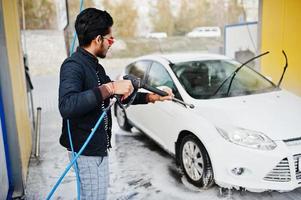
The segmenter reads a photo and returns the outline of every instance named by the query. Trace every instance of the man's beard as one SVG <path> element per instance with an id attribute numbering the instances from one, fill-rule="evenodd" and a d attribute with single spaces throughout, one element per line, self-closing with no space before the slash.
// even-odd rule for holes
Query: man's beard
<path id="1" fill-rule="evenodd" d="M 102 44 L 100 49 L 102 50 L 99 50 L 98 54 L 97 52 L 97 57 L 101 58 L 105 58 L 107 53 L 108 52 L 101 49 L 103 49 L 103 45 Z"/>
<path id="2" fill-rule="evenodd" d="M 105 58 L 106 56 L 106 54 L 99 54 L 98 57 L 101 58 Z"/>

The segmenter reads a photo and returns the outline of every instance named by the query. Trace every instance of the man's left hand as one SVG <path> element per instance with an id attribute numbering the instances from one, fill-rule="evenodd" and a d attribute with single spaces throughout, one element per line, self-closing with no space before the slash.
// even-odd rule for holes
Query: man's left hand
<path id="1" fill-rule="evenodd" d="M 171 99 L 175 96 L 174 95 L 171 88 L 170 88 L 166 86 L 161 86 L 157 88 L 161 90 L 162 90 L 168 94 L 167 96 L 161 96 L 157 94 L 152 93 L 148 94 L 148 102 L 154 103 L 154 102 L 158 101 L 173 100 Z"/>

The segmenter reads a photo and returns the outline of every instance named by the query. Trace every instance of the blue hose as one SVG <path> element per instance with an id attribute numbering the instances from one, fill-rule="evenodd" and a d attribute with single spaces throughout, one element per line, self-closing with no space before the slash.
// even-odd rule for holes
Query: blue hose
<path id="1" fill-rule="evenodd" d="M 50 200 L 55 191 L 59 185 L 60 184 L 67 173 L 71 168 L 74 164 L 78 158 L 82 153 L 92 138 L 94 134 L 98 128 L 104 117 L 107 113 L 107 110 L 111 107 L 109 106 L 102 114 L 98 120 L 96 124 L 93 128 L 92 131 L 85 142 L 81 148 L 72 160 L 68 165 L 63 173 L 50 192 L 47 197 L 46 200 Z"/>
<path id="2" fill-rule="evenodd" d="M 80 180 L 78 166 L 76 161 L 74 167 L 76 176 L 77 184 L 77 199 L 80 200 Z M 70 124 L 69 119 L 67 120 L 68 132 L 69 140 L 72 153 L 72 158 L 76 157 L 75 156 L 75 154 L 72 141 L 70 128 Z M 75 43 L 77 36 L 76 31 L 74 31 L 74 33 L 71 47 L 69 55 L 70 57 L 74 51 Z M 84 5 L 84 0 L 81 0 L 80 3 L 80 13 L 83 9 Z"/>
<path id="3" fill-rule="evenodd" d="M 77 187 L 77 199 L 80 200 L 80 179 L 79 175 L 78 166 L 76 161 L 79 156 L 81 153 L 76 154 L 74 151 L 72 140 L 71 136 L 70 125 L 69 119 L 67 119 L 67 124 L 69 140 L 72 153 L 72 158 L 74 162 L 70 162 L 73 163 L 74 163 L 75 175 L 76 173 Z M 47 198 L 47 200 L 50 199 L 53 194 L 63 179 L 66 174 L 70 169 L 70 168 L 73 164 L 71 166 L 69 163 L 70 166 L 68 170 L 66 170 L 56 184 L 54 188 L 52 189 Z M 71 47 L 69 56 L 71 56 L 74 51 L 75 43 L 77 36 L 76 32 L 74 30 L 74 33 Z M 83 9 L 84 3 L 84 0 L 80 0 L 80 13 Z M 89 142 L 88 139 L 87 142 Z"/>
<path id="4" fill-rule="evenodd" d="M 77 38 L 77 35 L 75 30 L 74 33 L 73 38 L 70 51 L 69 55 L 70 54 L 69 56 L 71 56 L 74 51 L 75 43 L 75 42 Z M 80 3 L 80 12 L 83 10 L 84 0 L 81 0 Z"/>
<path id="5" fill-rule="evenodd" d="M 78 167 L 77 162 L 75 162 L 74 167 L 76 176 L 77 184 L 77 199 L 80 200 L 80 180 Z M 70 126 L 70 122 L 68 118 L 67 123 L 68 133 L 70 145 L 72 153 L 72 158 L 71 156 L 72 160 L 75 156 L 76 154 L 74 151 L 72 139 L 71 135 Z"/>

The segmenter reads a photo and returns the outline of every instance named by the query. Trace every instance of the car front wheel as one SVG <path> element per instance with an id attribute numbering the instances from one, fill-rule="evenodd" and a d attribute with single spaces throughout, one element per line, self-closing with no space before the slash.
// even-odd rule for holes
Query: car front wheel
<path id="1" fill-rule="evenodd" d="M 117 122 L 120 128 L 126 131 L 130 131 L 132 127 L 129 123 L 124 109 L 117 105 L 115 108 L 116 110 L 116 114 Z"/>
<path id="2" fill-rule="evenodd" d="M 210 160 L 208 154 L 203 146 L 199 140 L 193 135 L 186 135 L 181 142 L 180 149 L 179 154 L 180 152 L 180 158 L 181 166 L 189 182 L 196 186 L 204 189 L 208 188 L 213 185 L 214 182 L 213 177 L 213 172 Z"/>

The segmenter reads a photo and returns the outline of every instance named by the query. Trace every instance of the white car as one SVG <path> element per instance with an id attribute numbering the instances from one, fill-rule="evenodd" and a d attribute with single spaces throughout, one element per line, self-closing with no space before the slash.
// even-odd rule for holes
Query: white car
<path id="1" fill-rule="evenodd" d="M 201 37 L 220 37 L 221 35 L 221 31 L 219 27 L 198 27 L 194 29 L 190 32 L 185 35 L 188 37 L 194 38 Z"/>
<path id="2" fill-rule="evenodd" d="M 244 188 L 250 191 L 259 192 L 267 190 L 290 191 L 301 186 L 301 98 L 287 91 L 281 89 L 261 74 L 246 66 L 239 71 L 233 80 L 232 85 L 228 94 L 230 79 L 219 89 L 222 82 L 241 64 L 224 56 L 208 54 L 184 54 L 156 55 L 149 55 L 137 59 L 126 67 L 125 74 L 131 74 L 140 78 L 153 87 L 166 86 L 172 88 L 176 98 L 180 99 L 195 106 L 194 110 L 180 103 L 169 101 L 130 106 L 126 111 L 117 106 L 115 112 L 119 126 L 127 131 L 133 126 L 141 130 L 160 145 L 168 152 L 175 156 L 177 163 L 180 164 L 188 180 L 193 184 L 202 188 L 209 188 L 214 182 L 223 188 Z"/>

